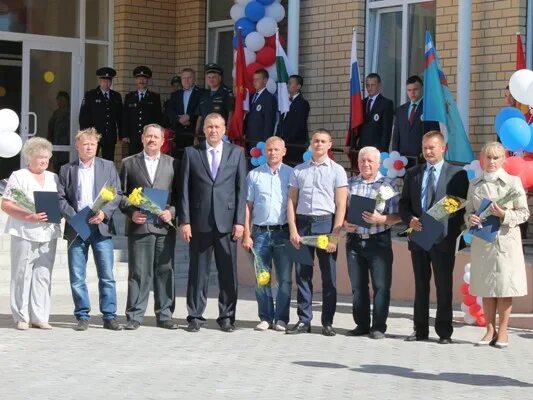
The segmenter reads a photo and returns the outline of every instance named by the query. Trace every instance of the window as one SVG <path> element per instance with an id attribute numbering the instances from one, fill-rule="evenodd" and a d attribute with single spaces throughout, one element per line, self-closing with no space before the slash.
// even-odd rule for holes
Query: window
<path id="1" fill-rule="evenodd" d="M 234 29 L 233 22 L 230 18 L 230 10 L 234 3 L 232 0 L 210 0 L 208 5 L 207 42 L 207 46 L 206 63 L 214 62 L 221 66 L 224 71 L 224 83 L 230 87 L 232 86 L 233 50 L 233 46 L 232 42 Z"/>
<path id="2" fill-rule="evenodd" d="M 423 76 L 424 68 L 425 30 L 430 31 L 435 43 L 436 1 L 412 0 L 374 0 L 368 3 L 367 20 L 365 66 L 365 75 L 372 72 L 377 72 L 383 79 L 383 94 L 394 101 L 396 107 L 406 101 L 405 82 L 408 77 L 415 74 Z"/>

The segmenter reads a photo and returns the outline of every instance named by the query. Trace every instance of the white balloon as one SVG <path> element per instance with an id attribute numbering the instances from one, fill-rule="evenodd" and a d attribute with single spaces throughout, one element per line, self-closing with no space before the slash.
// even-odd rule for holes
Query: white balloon
<path id="1" fill-rule="evenodd" d="M 248 65 L 256 61 L 256 53 L 253 51 L 245 47 L 244 50 L 245 60 L 245 64 Z M 236 62 L 237 54 L 236 50 L 235 52 L 234 50 L 234 63 Z"/>
<path id="2" fill-rule="evenodd" d="M 271 78 L 275 81 L 277 81 L 277 72 L 276 63 L 274 63 L 274 64 L 265 68 L 269 74 L 269 78 Z"/>
<path id="3" fill-rule="evenodd" d="M 269 92 L 273 94 L 275 93 L 277 89 L 277 85 L 275 80 L 270 77 L 269 76 L 266 87 Z"/>
<path id="4" fill-rule="evenodd" d="M 255 32 L 255 31 L 248 34 L 245 39 L 245 44 L 247 49 L 254 51 L 258 51 L 264 47 L 265 43 L 265 37 L 258 32 Z"/>
<path id="5" fill-rule="evenodd" d="M 464 272 L 466 273 L 470 273 L 471 265 L 472 264 L 468 263 L 466 265 L 465 263 Z"/>
<path id="6" fill-rule="evenodd" d="M 483 298 L 479 296 L 476 299 L 476 303 L 482 307 L 483 305 Z"/>
<path id="7" fill-rule="evenodd" d="M 230 12 L 231 20 L 236 21 L 245 16 L 245 8 L 243 5 L 239 4 L 235 4 L 231 7 Z"/>
<path id="8" fill-rule="evenodd" d="M 16 112 L 10 109 L 6 108 L 0 110 L 0 131 L 14 132 L 18 128 L 19 124 L 19 118 Z"/>
<path id="9" fill-rule="evenodd" d="M 273 19 L 277 22 L 278 22 L 282 21 L 285 16 L 285 11 L 284 7 L 280 4 L 275 2 L 265 8 L 265 17 L 269 17 Z"/>
<path id="10" fill-rule="evenodd" d="M 511 77 L 509 81 L 509 89 L 513 97 L 519 102 L 525 104 L 532 104 L 528 102 L 531 100 L 531 95 L 528 94 L 528 90 L 533 83 L 533 71 L 525 69 L 522 69 L 515 72 Z"/>
<path id="11" fill-rule="evenodd" d="M 269 37 L 275 34 L 277 30 L 277 25 L 276 21 L 272 18 L 268 17 L 263 18 L 257 22 L 256 28 L 259 33 L 265 37 Z"/>
<path id="12" fill-rule="evenodd" d="M 465 272 L 463 276 L 464 283 L 465 282 L 469 284 L 470 282 L 470 272 Z"/>
<path id="13" fill-rule="evenodd" d="M 5 158 L 9 158 L 13 157 L 19 153 L 22 147 L 22 141 L 19 135 L 16 132 L 9 131 L 0 133 L 1 138 L 0 147 L 0 157 Z"/>
<path id="14" fill-rule="evenodd" d="M 471 325 L 475 323 L 476 322 L 476 318 L 474 317 L 468 312 L 469 313 L 465 313 L 464 318 L 464 322 L 467 324 Z"/>
<path id="15" fill-rule="evenodd" d="M 460 308 L 461 306 L 461 311 L 465 313 L 469 313 L 469 308 L 466 304 L 462 303 L 461 302 Z"/>

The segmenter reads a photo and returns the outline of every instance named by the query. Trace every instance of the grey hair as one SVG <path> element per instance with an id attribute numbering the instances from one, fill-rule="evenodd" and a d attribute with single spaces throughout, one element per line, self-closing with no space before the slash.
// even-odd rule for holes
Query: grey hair
<path id="1" fill-rule="evenodd" d="M 153 128 L 159 130 L 161 134 L 161 137 L 164 137 L 164 129 L 161 125 L 154 123 L 150 123 L 152 124 L 148 124 L 143 127 L 143 135 L 151 128 Z"/>
<path id="2" fill-rule="evenodd" d="M 379 161 L 381 157 L 381 155 L 380 150 L 375 147 L 371 146 L 367 146 L 360 149 L 358 155 L 358 160 L 362 160 L 360 159 L 365 155 L 370 153 L 374 153 Z"/>
<path id="3" fill-rule="evenodd" d="M 48 151 L 50 158 L 52 155 L 52 145 L 47 139 L 40 137 L 32 137 L 24 143 L 21 152 L 24 159 L 27 164 L 29 164 L 29 161 L 34 157 L 41 151 Z"/>

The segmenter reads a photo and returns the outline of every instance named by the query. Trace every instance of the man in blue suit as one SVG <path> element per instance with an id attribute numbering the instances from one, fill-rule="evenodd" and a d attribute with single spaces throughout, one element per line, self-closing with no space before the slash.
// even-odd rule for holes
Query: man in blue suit
<path id="1" fill-rule="evenodd" d="M 213 113 L 206 116 L 204 123 L 205 142 L 195 146 L 186 148 L 181 163 L 180 184 L 178 208 L 178 219 L 182 238 L 189 243 L 190 260 L 187 290 L 188 330 L 195 333 L 206 323 L 203 314 L 206 307 L 211 257 L 214 252 L 220 290 L 219 297 L 219 316 L 217 320 L 223 332 L 232 332 L 235 328 L 235 316 L 237 297 L 237 254 L 236 241 L 242 238 L 244 229 L 246 201 L 246 161 L 242 147 L 221 141 L 226 131 L 224 119 L 220 114 Z"/>
<path id="2" fill-rule="evenodd" d="M 249 109 L 244 121 L 244 135 L 249 147 L 253 147 L 257 141 L 264 141 L 269 137 L 274 135 L 277 116 L 277 100 L 266 88 L 267 82 L 269 78 L 268 72 L 264 69 L 258 69 L 253 76 L 253 85 L 256 92 L 250 97 Z"/>

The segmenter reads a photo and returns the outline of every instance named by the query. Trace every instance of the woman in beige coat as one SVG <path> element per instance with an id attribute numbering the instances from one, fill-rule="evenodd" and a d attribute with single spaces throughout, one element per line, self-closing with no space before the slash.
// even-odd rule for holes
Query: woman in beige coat
<path id="1" fill-rule="evenodd" d="M 512 297 L 527 295 L 526 273 L 519 224 L 527 221 L 530 215 L 526 197 L 520 178 L 507 174 L 502 167 L 505 160 L 505 149 L 500 143 L 492 142 L 485 145 L 481 151 L 483 175 L 471 181 L 467 197 L 465 219 L 469 227 L 482 223 L 476 213 L 483 198 L 494 201 L 490 206 L 490 213 L 500 218 L 500 229 L 493 244 L 475 236 L 474 235 L 471 247 L 471 266 L 470 293 L 483 297 L 483 308 L 487 322 L 486 333 L 477 345 L 494 345 L 499 348 L 507 347 L 508 343 L 507 329 L 512 307 Z M 495 202 L 508 193 L 510 189 L 514 189 L 520 194 L 514 201 L 499 205 Z M 499 329 L 496 331 L 496 311 L 499 315 Z"/>

